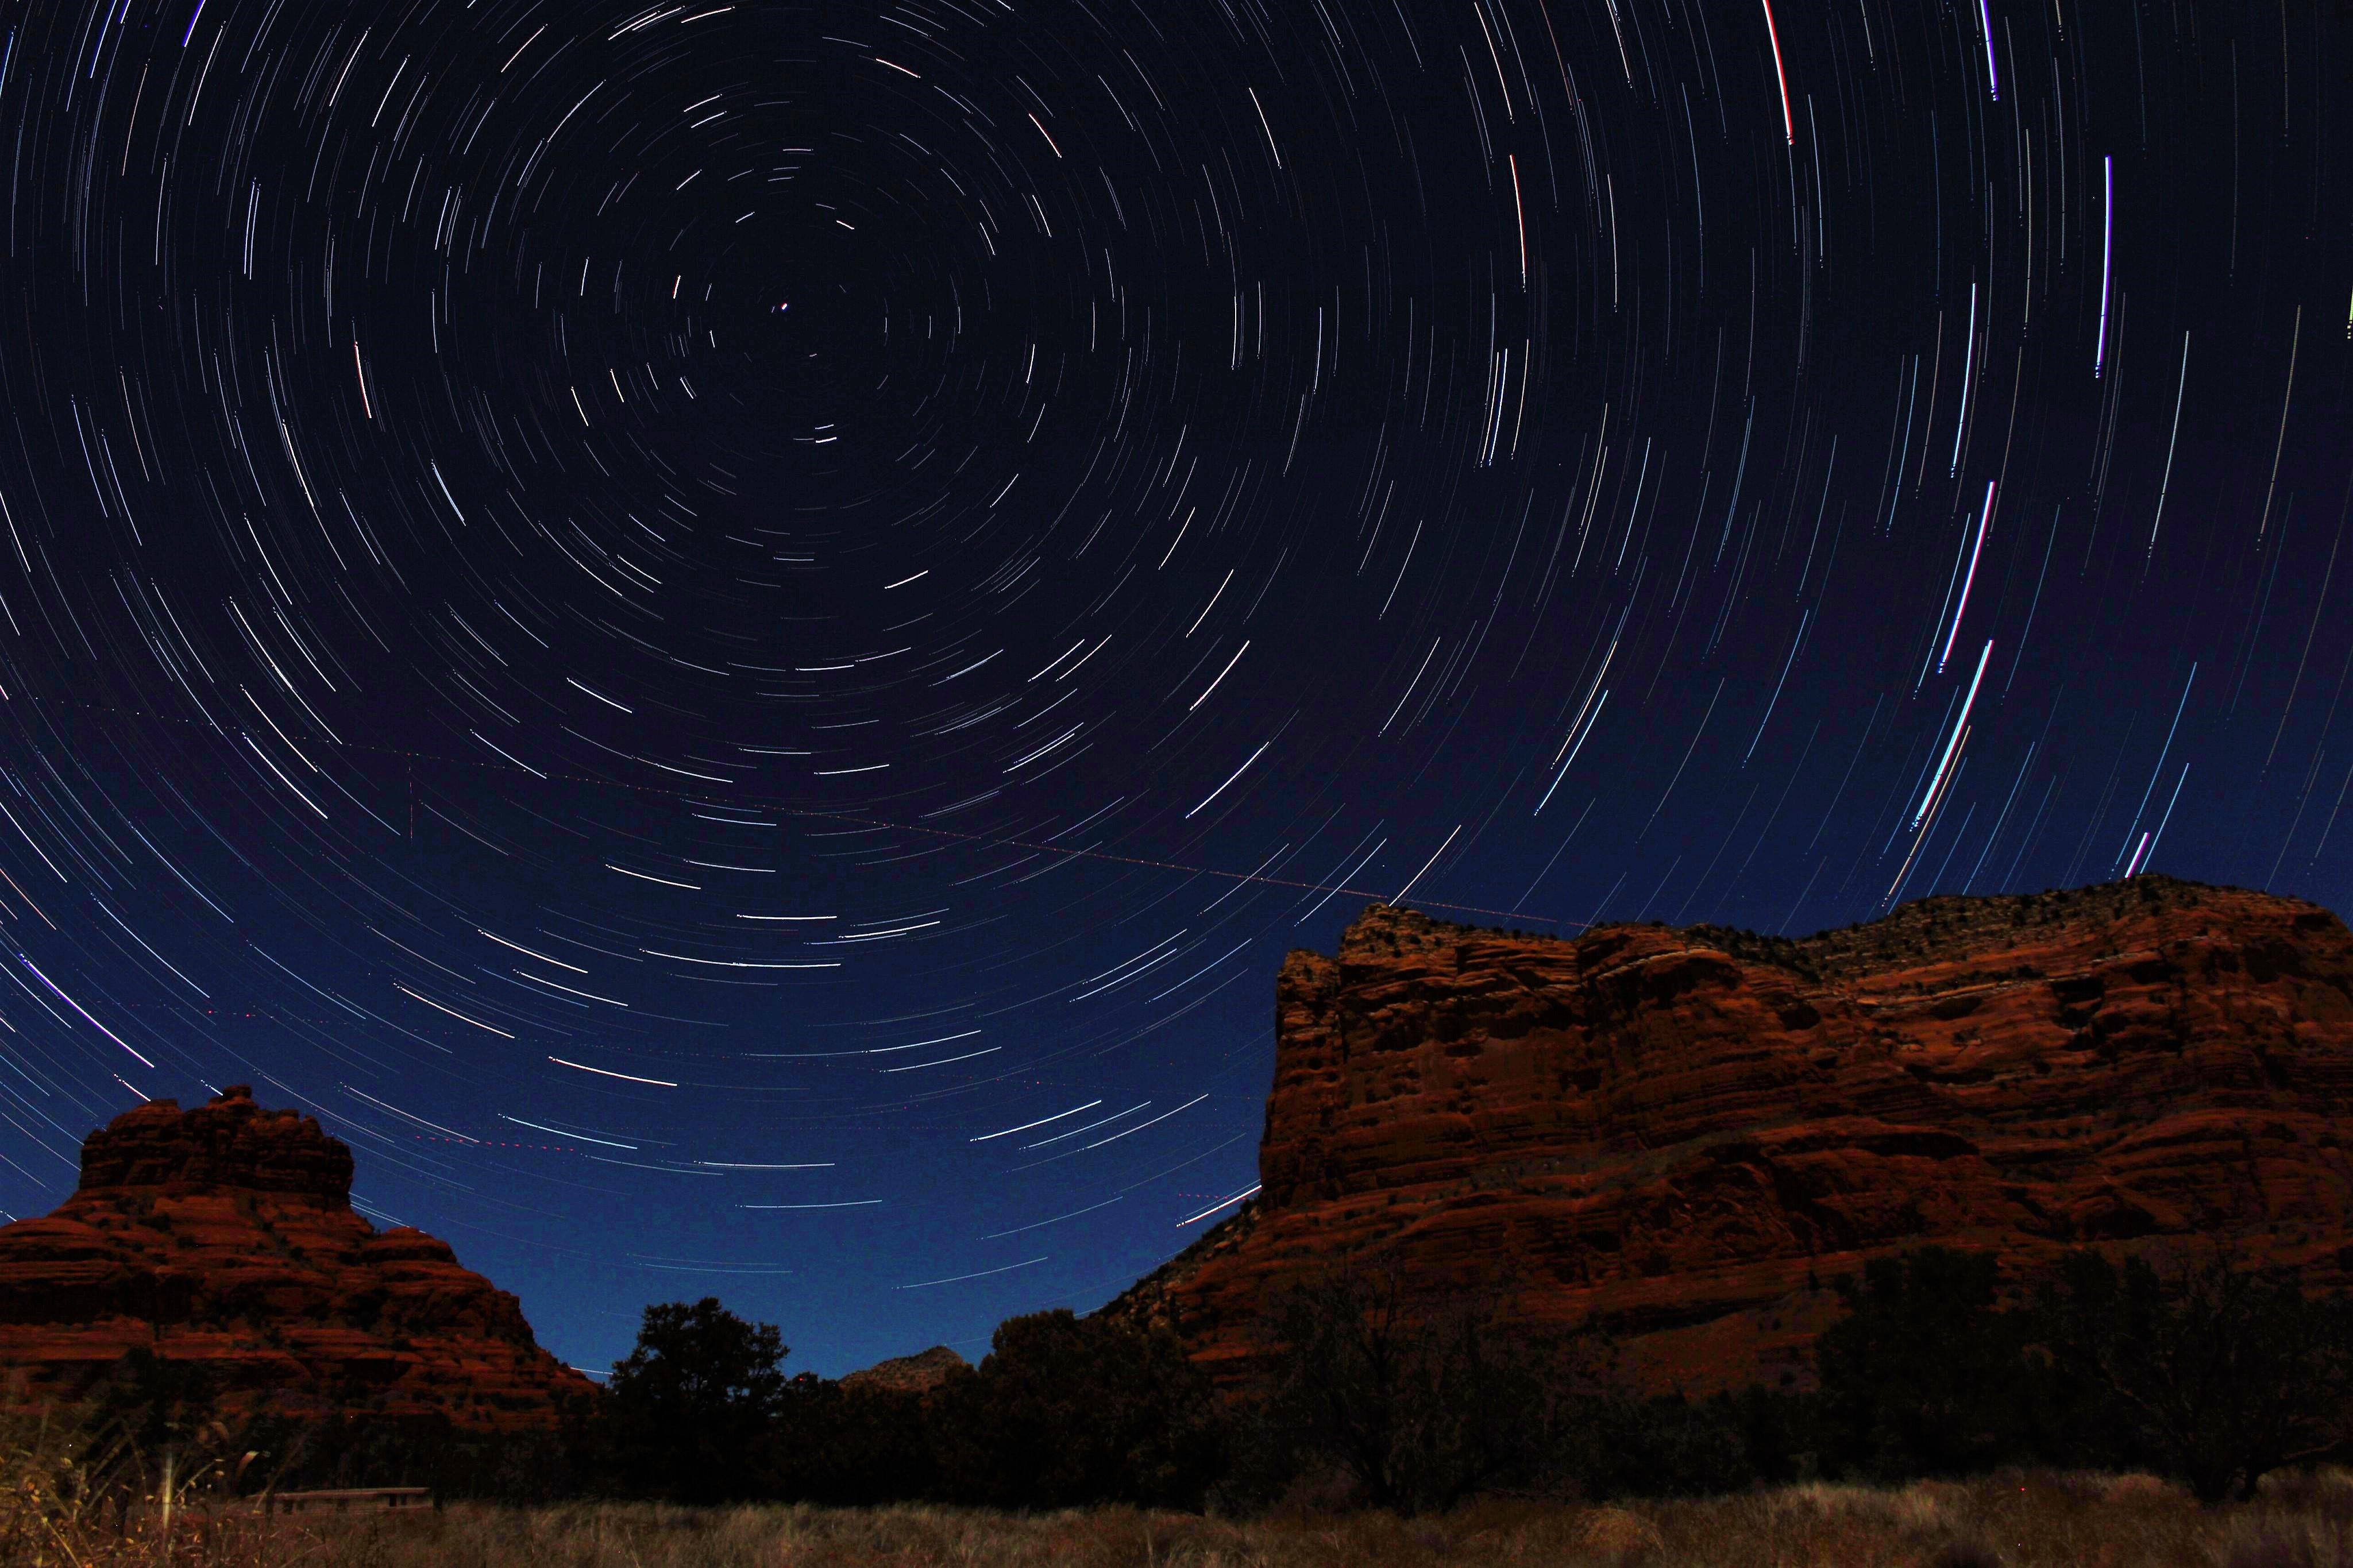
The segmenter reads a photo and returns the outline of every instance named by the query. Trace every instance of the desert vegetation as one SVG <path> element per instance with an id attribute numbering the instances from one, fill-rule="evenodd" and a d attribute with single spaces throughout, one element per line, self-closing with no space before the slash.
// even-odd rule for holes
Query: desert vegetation
<path id="1" fill-rule="evenodd" d="M 1991 1258 L 1926 1247 L 1839 1283 L 1846 1312 L 1819 1341 L 1813 1387 L 1751 1388 L 1700 1399 L 1639 1394 L 1620 1376 L 1606 1334 L 1533 1335 L 1476 1302 L 1421 1300 L 1380 1272 L 1339 1272 L 1285 1293 L 1269 1307 L 1270 1362 L 1250 1389 L 1215 1391 L 1172 1336 L 1057 1311 L 1008 1320 L 984 1360 L 920 1391 L 786 1373 L 783 1335 L 707 1300 L 648 1308 L 635 1349 L 560 1431 L 496 1438 L 374 1421 L 359 1407 L 324 1422 L 221 1421 L 204 1381 L 151 1358 L 126 1358 L 78 1410 L 24 1424 L 10 1438 L 0 1561 L 47 1563 L 2198 1563 L 2229 1568 L 2353 1563 L 2353 1474 L 2334 1468 L 2353 1436 L 2353 1312 L 2342 1300 L 2308 1298 L 2292 1276 L 2214 1259 L 2170 1277 L 2084 1251 L 2040 1289 L 2008 1291 Z M 428 1485 L 435 1508 L 384 1516 L 264 1518 L 251 1499 L 272 1487 Z"/>
<path id="2" fill-rule="evenodd" d="M 1113 1506 L 1026 1513 L 922 1503 L 839 1509 L 805 1504 L 683 1505 L 579 1500 L 525 1508 L 468 1500 L 404 1513 L 271 1519 L 192 1488 L 169 1520 L 152 1508 L 124 1519 L 82 1511 L 22 1486 L 0 1499 L 0 1561 L 48 1568 L 1431 1568 L 1467 1563 L 1519 1568 L 1748 1568 L 1760 1563 L 1835 1568 L 2052 1568 L 2090 1564 L 2158 1568 L 2337 1568 L 2353 1562 L 2353 1475 L 2327 1470 L 2265 1486 L 2251 1501 L 2202 1507 L 2184 1490 L 2149 1475 L 2010 1470 L 1964 1482 L 1922 1481 L 1894 1489 L 1815 1481 L 1709 1498 L 1584 1502 L 1483 1497 L 1442 1514 L 1410 1518 L 1377 1510 L 1335 1513 L 1299 1504 L 1246 1519 Z"/>

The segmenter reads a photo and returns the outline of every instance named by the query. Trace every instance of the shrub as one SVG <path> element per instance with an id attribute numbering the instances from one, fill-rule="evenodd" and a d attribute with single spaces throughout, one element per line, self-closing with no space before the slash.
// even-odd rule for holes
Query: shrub
<path id="1" fill-rule="evenodd" d="M 261 1568 L 285 1560 L 262 1519 L 249 1510 L 227 1505 L 237 1458 L 216 1448 L 217 1426 L 174 1436 L 156 1468 L 123 1436 L 106 1436 L 90 1420 L 52 1422 L 12 1414 L 0 1416 L 0 1563 L 97 1568 Z"/>
<path id="2" fill-rule="evenodd" d="M 1758 1479 L 1759 1470 L 1742 1416 L 1748 1412 L 1727 1394 L 1695 1404 L 1680 1396 L 1643 1399 L 1612 1392 L 1580 1400 L 1567 1426 L 1568 1448 L 1560 1470 L 1583 1493 L 1597 1498 L 1702 1496 L 1746 1489 Z"/>

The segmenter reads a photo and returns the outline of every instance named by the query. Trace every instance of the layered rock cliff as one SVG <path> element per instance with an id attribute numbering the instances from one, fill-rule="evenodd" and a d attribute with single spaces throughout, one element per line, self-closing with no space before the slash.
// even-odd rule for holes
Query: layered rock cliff
<path id="1" fill-rule="evenodd" d="M 1828 1282 L 1873 1258 L 1928 1243 L 1994 1250 L 2021 1283 L 2050 1269 L 2065 1247 L 2092 1245 L 2181 1261 L 2231 1247 L 2245 1260 L 2296 1263 L 2322 1289 L 2347 1282 L 2353 1187 L 2353 934 L 2329 911 L 2293 900 L 2147 877 L 2070 893 L 1922 900 L 1873 923 L 1792 942 L 1711 928 L 1609 927 L 1568 942 L 1462 928 L 1376 905 L 1348 928 L 1336 958 L 1293 952 L 1277 980 L 1277 1067 L 1267 1109 L 1259 1197 L 1103 1310 L 1134 1320 L 1169 1319 L 1222 1379 L 1244 1377 L 1264 1348 L 1259 1315 L 1271 1289 L 1339 1261 L 1401 1271 L 1409 1288 L 1493 1295 L 1511 1318 L 1612 1330 L 1646 1383 L 1694 1391 L 1804 1373 L 1807 1345 L 1837 1308 Z"/>
<path id="2" fill-rule="evenodd" d="M 211 1373 L 225 1412 L 307 1415 L 338 1408 L 402 1416 L 441 1415 L 463 1430 L 552 1427 L 565 1401 L 587 1392 L 588 1383 L 538 1346 L 514 1297 L 459 1265 L 448 1244 L 407 1226 L 379 1232 L 351 1208 L 352 1152 L 305 1116 L 260 1110 L 239 1085 L 192 1111 L 161 1100 L 123 1113 L 84 1142 L 79 1190 L 52 1215 L 0 1227 L 0 1403 L 76 1398 L 124 1353 L 138 1348 Z"/>

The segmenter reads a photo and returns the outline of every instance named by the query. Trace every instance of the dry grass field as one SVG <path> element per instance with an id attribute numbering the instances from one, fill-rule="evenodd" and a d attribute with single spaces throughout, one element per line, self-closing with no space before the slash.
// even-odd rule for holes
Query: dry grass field
<path id="1" fill-rule="evenodd" d="M 2039 1474 L 1886 1490 L 1815 1484 L 1721 1499 L 1596 1507 L 1490 1500 L 1440 1518 L 1290 1515 L 1242 1521 L 1113 1509 L 1026 1517 L 926 1507 L 847 1510 L 775 1507 L 695 1510 L 648 1505 L 582 1504 L 522 1510 L 466 1503 L 402 1514 L 262 1520 L 245 1508 L 183 1507 L 166 1529 L 158 1510 L 142 1507 L 128 1520 L 64 1516 L 20 1486 L 0 1516 L 0 1563 L 111 1568 L 1417 1568 L 1455 1564 L 1760 1568 L 1799 1565 L 2056 1568 L 2353 1568 L 2353 1476 L 2287 1479 L 2255 1503 L 2208 1510 L 2151 1478 Z"/>

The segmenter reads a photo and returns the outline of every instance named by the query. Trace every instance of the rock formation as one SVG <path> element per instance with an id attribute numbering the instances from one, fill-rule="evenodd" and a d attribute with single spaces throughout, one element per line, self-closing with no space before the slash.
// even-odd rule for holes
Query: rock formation
<path id="1" fill-rule="evenodd" d="M 871 1388 L 895 1394 L 928 1394 L 946 1382 L 956 1370 L 969 1365 L 963 1357 L 950 1347 L 937 1345 L 917 1354 L 888 1359 L 873 1365 L 844 1374 L 839 1381 L 844 1389 Z"/>
<path id="2" fill-rule="evenodd" d="M 1277 1054 L 1254 1201 L 1103 1310 L 1135 1320 L 1169 1319 L 1221 1381 L 1244 1378 L 1263 1349 L 1260 1313 L 1271 1289 L 1339 1260 L 1401 1272 L 1408 1288 L 1493 1295 L 1509 1318 L 1612 1330 L 1645 1383 L 1693 1391 L 1803 1373 L 1810 1338 L 1838 1311 L 1830 1281 L 1873 1258 L 1929 1242 L 1998 1252 L 2011 1280 L 2032 1280 L 2071 1246 L 2152 1252 L 2161 1266 L 2233 1248 L 2242 1259 L 2297 1264 L 2322 1289 L 2344 1284 L 2353 1259 L 2345 1229 L 2353 1197 L 2353 934 L 2329 911 L 2293 900 L 2149 877 L 2070 893 L 1921 900 L 1871 924 L 1790 942 L 1719 929 L 1615 925 L 1567 941 L 1462 928 L 1377 905 L 1349 927 L 1336 958 L 1293 952 L 1277 981 Z"/>
<path id="3" fill-rule="evenodd" d="M 123 1354 L 141 1348 L 174 1363 L 199 1363 L 213 1376 L 224 1412 L 304 1415 L 337 1408 L 401 1416 L 444 1415 L 456 1428 L 492 1431 L 554 1426 L 563 1404 L 590 1385 L 537 1345 L 515 1298 L 459 1265 L 447 1243 L 407 1226 L 379 1233 L 349 1205 L 353 1155 L 309 1118 L 259 1110 L 247 1087 L 237 1086 L 186 1113 L 167 1099 L 127 1111 L 85 1140 L 78 1191 L 52 1215 L 0 1227 L 0 1401 L 17 1405 L 79 1396 Z"/>

